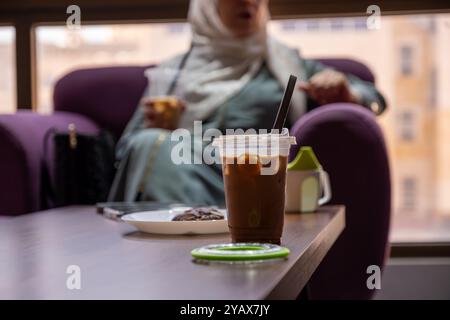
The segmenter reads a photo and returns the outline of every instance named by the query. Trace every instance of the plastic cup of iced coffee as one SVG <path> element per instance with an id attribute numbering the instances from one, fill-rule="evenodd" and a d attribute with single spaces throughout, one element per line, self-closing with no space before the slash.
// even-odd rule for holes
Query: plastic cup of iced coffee
<path id="1" fill-rule="evenodd" d="M 143 112 L 145 113 L 151 109 L 152 114 L 152 118 L 145 118 L 145 125 L 148 126 L 166 129 L 170 130 L 174 130 L 178 128 L 180 120 L 182 115 L 185 110 L 185 104 L 182 100 L 175 96 L 158 96 L 154 97 L 147 97 L 143 98 L 142 103 Z"/>
<path id="2" fill-rule="evenodd" d="M 175 96 L 159 96 L 153 98 L 153 106 L 154 112 L 161 116 L 160 119 L 164 128 L 169 128 L 174 129 L 178 128 L 179 122 L 182 114 L 185 109 L 185 105 L 180 99 Z"/>
<path id="3" fill-rule="evenodd" d="M 295 137 L 289 136 L 288 129 L 283 129 L 281 134 L 270 133 L 264 134 L 223 135 L 214 140 L 213 145 L 218 148 L 222 164 L 228 221 L 232 242 L 259 242 L 280 244 L 283 229 L 284 219 L 286 173 L 290 145 L 296 144 Z"/>

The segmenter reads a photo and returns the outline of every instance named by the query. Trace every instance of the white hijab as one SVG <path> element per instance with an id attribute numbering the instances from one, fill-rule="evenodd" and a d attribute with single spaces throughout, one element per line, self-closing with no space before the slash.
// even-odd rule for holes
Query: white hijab
<path id="1" fill-rule="evenodd" d="M 275 40 L 267 36 L 265 24 L 263 28 L 253 35 L 242 38 L 235 37 L 223 24 L 218 13 L 218 0 L 191 0 L 189 9 L 188 18 L 192 28 L 192 50 L 183 69 L 178 85 L 183 87 L 183 97 L 187 104 L 187 109 L 181 121 L 181 127 L 191 128 L 194 120 L 201 120 L 207 118 L 211 114 L 228 99 L 239 92 L 258 72 L 264 60 L 270 71 L 284 88 L 287 83 L 290 74 L 295 74 L 300 81 L 303 74 L 300 57 L 297 51 L 289 48 Z M 290 114 L 291 119 L 295 120 L 305 112 L 305 97 L 299 90 L 295 90 L 292 100 Z M 146 75 L 151 79 L 152 73 L 159 72 L 163 69 L 177 69 L 183 57 L 177 57 L 146 71 Z M 150 96 L 164 95 L 168 87 L 150 85 Z M 268 15 L 265 17 L 268 22 L 270 18 Z"/>

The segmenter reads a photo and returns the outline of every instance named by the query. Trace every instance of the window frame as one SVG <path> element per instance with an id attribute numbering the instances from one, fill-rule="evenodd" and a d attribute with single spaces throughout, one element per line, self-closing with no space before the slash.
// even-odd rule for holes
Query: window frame
<path id="1" fill-rule="evenodd" d="M 450 257 L 450 242 L 395 242 L 391 243 L 389 256 L 392 257 Z"/>

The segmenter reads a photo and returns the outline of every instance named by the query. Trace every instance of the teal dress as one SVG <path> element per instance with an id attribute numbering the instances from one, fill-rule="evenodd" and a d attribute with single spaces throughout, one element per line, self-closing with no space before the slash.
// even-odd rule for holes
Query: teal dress
<path id="1" fill-rule="evenodd" d="M 225 203 L 221 166 L 217 164 L 210 165 L 204 164 L 182 164 L 178 165 L 171 161 L 171 155 L 174 145 L 181 143 L 170 139 L 170 131 L 154 128 L 144 128 L 142 110 L 138 108 L 117 146 L 117 156 L 120 163 L 109 197 L 109 201 L 151 201 L 193 203 L 209 205 L 221 205 Z M 202 127 L 204 131 L 210 128 L 217 128 L 224 134 L 226 129 L 271 129 L 283 91 L 283 89 L 264 64 L 255 77 L 238 93 L 221 106 L 207 119 L 203 120 Z M 374 100 L 384 107 L 384 100 L 371 84 L 362 81 L 354 77 L 349 77 L 350 83 L 366 101 L 368 106 Z M 311 60 L 304 60 L 304 69 L 308 78 L 326 67 Z M 202 157 L 198 153 L 204 151 L 191 148 L 193 157 Z M 312 103 L 308 103 L 307 110 L 315 107 Z M 192 143 L 192 141 L 184 141 L 184 143 Z"/>

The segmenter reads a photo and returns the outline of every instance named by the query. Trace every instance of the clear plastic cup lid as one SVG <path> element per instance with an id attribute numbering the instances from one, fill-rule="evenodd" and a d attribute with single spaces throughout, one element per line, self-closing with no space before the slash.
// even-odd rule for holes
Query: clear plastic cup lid
<path id="1" fill-rule="evenodd" d="M 283 128 L 282 132 L 280 133 L 273 132 L 261 134 L 243 134 L 223 135 L 218 137 L 214 139 L 212 145 L 215 147 L 221 147 L 225 145 L 232 146 L 232 145 L 237 146 L 250 145 L 267 146 L 273 145 L 275 143 L 285 146 L 296 145 L 296 140 L 295 136 L 290 136 L 287 128 Z"/>

